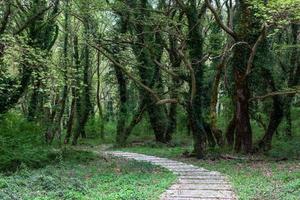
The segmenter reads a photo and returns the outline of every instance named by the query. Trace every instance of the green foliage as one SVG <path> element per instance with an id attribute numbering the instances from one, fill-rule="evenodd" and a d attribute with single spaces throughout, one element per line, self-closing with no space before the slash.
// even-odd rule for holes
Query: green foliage
<path id="1" fill-rule="evenodd" d="M 36 168 L 44 166 L 55 160 L 58 153 L 52 150 L 52 147 L 45 146 L 42 142 L 42 137 L 43 127 L 40 125 L 28 122 L 19 114 L 15 113 L 9 113 L 1 117 L 0 130 L 0 171 L 15 171 L 22 166 L 26 166 L 30 168 Z"/>
<path id="2" fill-rule="evenodd" d="M 101 130 L 101 124 L 103 124 L 104 122 L 106 132 L 108 137 L 110 137 L 110 134 L 115 132 L 110 128 L 114 126 L 110 123 L 105 124 L 107 123 L 106 122 L 101 120 L 98 116 L 96 116 L 94 117 L 89 119 L 89 121 L 87 122 L 85 130 L 86 130 L 88 138 L 95 139 L 99 139 Z"/>
<path id="3" fill-rule="evenodd" d="M 278 27 L 287 25 L 293 21 L 296 21 L 300 19 L 300 1 L 298 0 L 271 0 L 266 4 L 265 5 L 264 1 L 257 0 L 249 0 L 249 2 L 252 6 L 253 8 L 256 12 L 256 16 L 257 16 L 264 19 L 268 24 L 278 26 Z"/>

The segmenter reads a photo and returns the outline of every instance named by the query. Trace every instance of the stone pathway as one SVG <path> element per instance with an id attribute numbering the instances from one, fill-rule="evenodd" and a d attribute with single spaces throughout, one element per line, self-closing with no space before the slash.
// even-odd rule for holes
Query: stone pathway
<path id="1" fill-rule="evenodd" d="M 120 157 L 128 159 L 133 159 L 138 161 L 149 162 L 155 165 L 163 167 L 171 171 L 178 176 L 177 181 L 161 196 L 160 200 L 237 200 L 236 196 L 233 191 L 227 177 L 218 172 L 211 171 L 201 168 L 197 167 L 193 165 L 158 157 L 134 153 L 130 153 L 118 151 L 106 151 L 105 154 L 117 157 Z"/>

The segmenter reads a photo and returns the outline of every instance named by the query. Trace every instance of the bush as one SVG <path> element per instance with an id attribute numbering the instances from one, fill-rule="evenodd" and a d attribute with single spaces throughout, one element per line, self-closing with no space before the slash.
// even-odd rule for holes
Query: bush
<path id="1" fill-rule="evenodd" d="M 13 172 L 22 166 L 25 166 L 31 168 L 37 168 L 42 167 L 49 163 L 57 158 L 58 152 L 47 146 L 43 142 L 43 127 L 36 123 L 32 123 L 25 120 L 20 114 L 14 113 L 9 113 L 1 117 L 0 122 L 0 172 Z"/>

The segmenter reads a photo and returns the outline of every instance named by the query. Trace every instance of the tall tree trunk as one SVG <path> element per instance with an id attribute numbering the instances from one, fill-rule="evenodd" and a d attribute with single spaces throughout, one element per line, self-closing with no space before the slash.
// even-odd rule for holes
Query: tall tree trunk
<path id="1" fill-rule="evenodd" d="M 268 126 L 264 136 L 260 142 L 259 141 L 259 146 L 262 150 L 266 151 L 271 149 L 271 145 L 273 136 L 281 122 L 283 118 L 284 113 L 283 108 L 283 104 L 280 96 L 274 96 L 272 97 L 273 105 L 272 110 L 270 114 L 270 117 Z M 263 69 L 263 76 L 267 82 L 267 83 L 272 91 L 272 92 L 276 92 L 277 90 L 276 85 L 275 87 L 275 82 L 271 73 L 268 69 Z"/>
<path id="2" fill-rule="evenodd" d="M 244 78 L 244 72 L 241 73 L 239 70 L 235 70 L 236 95 L 236 131 L 235 146 L 235 150 L 238 152 L 242 151 L 247 153 L 251 152 L 252 148 L 252 133 L 250 121 L 249 107 L 249 103 L 250 95 L 247 81 L 243 80 Z"/>
<path id="3" fill-rule="evenodd" d="M 76 35 L 75 34 L 73 42 L 74 52 L 74 61 L 76 70 L 75 74 L 76 82 L 76 90 L 75 95 L 76 93 L 76 98 L 75 103 L 76 101 L 75 110 L 76 110 L 75 112 L 76 116 L 75 127 L 72 144 L 75 145 L 77 144 L 77 141 L 80 135 L 81 135 L 82 129 L 84 129 L 84 127 L 82 127 L 81 118 L 81 113 L 82 115 L 81 108 L 81 94 L 80 90 L 81 86 L 81 75 L 80 68 L 79 53 L 78 40 L 78 36 Z"/>
<path id="4" fill-rule="evenodd" d="M 97 92 L 96 90 L 97 105 L 98 109 L 99 117 L 101 121 L 100 128 L 100 135 L 101 139 L 103 139 L 105 138 L 104 131 L 105 125 L 105 121 L 103 113 L 103 109 L 102 109 L 100 92 L 101 86 L 101 79 L 100 68 L 101 62 L 100 57 L 100 53 L 101 52 L 97 51 Z"/>
<path id="5" fill-rule="evenodd" d="M 248 44 L 241 44 L 235 47 L 233 51 L 233 57 L 232 62 L 234 74 L 235 88 L 235 108 L 236 126 L 235 149 L 237 152 L 241 152 L 248 153 L 252 151 L 252 131 L 250 122 L 249 103 L 250 93 L 248 85 L 248 65 L 251 57 L 253 53 L 249 47 L 254 46 L 258 40 L 261 28 L 261 26 L 258 19 L 255 17 L 252 9 L 248 2 L 244 0 L 238 0 L 237 3 L 237 10 L 235 14 L 234 19 L 236 22 L 234 29 L 236 34 L 235 42 L 245 42 Z M 253 65 L 253 59 L 250 64 Z"/>
<path id="6" fill-rule="evenodd" d="M 203 58 L 203 40 L 201 23 L 199 21 L 199 14 L 197 10 L 196 1 L 192 0 L 186 8 L 186 14 L 188 22 L 188 46 L 189 54 L 191 61 L 191 65 L 192 69 L 191 74 L 196 79 L 194 84 L 191 77 L 190 91 L 191 95 L 190 99 L 192 99 L 188 103 L 188 113 L 191 126 L 191 130 L 193 135 L 194 141 L 194 152 L 197 158 L 204 158 L 204 152 L 205 142 L 207 138 L 207 133 L 204 127 L 204 120 L 202 115 L 203 111 L 203 104 L 202 100 L 203 96 L 203 74 L 204 72 L 203 65 L 201 62 Z"/>
<path id="7" fill-rule="evenodd" d="M 64 85 L 60 100 L 60 107 L 55 122 L 51 140 L 49 142 L 51 143 L 55 136 L 58 136 L 60 142 L 61 142 L 62 128 L 62 122 L 63 116 L 65 112 L 66 103 L 68 95 L 68 74 L 67 76 L 68 71 L 68 67 L 69 63 L 68 58 L 68 50 L 69 30 L 69 0 L 65 0 L 65 11 L 64 31 L 64 35 L 63 54 L 63 63 L 64 67 L 63 71 Z"/>
<path id="8" fill-rule="evenodd" d="M 127 107 L 128 96 L 127 91 L 127 82 L 125 77 L 122 72 L 118 67 L 114 67 L 118 84 L 119 96 L 119 107 L 117 125 L 117 136 L 116 140 L 117 144 L 121 146 L 125 145 L 126 139 L 126 135 L 125 137 L 124 132 L 126 124 L 126 120 L 128 116 Z"/>
<path id="9" fill-rule="evenodd" d="M 157 32 L 153 33 L 153 26 L 146 24 L 138 23 L 134 22 L 135 28 L 135 35 L 137 35 L 137 45 L 132 46 L 135 54 L 140 64 L 139 67 L 139 74 L 143 84 L 152 89 L 159 91 L 163 91 L 162 85 L 158 83 L 161 81 L 159 66 L 154 61 L 160 61 L 162 56 L 163 48 L 162 46 L 163 42 L 161 34 Z M 149 117 L 150 123 L 155 135 L 156 141 L 166 143 L 165 135 L 167 128 L 167 117 L 166 112 L 165 105 L 156 105 L 153 96 L 143 90 L 140 90 L 141 95 L 145 99 L 143 100 L 146 104 Z M 134 16 L 137 21 L 144 21 L 148 19 L 151 13 L 148 11 L 152 9 L 149 3 L 145 0 L 140 1 L 135 3 L 134 2 L 128 3 L 130 7 L 137 10 L 137 14 Z"/>
<path id="10" fill-rule="evenodd" d="M 169 52 L 169 58 L 171 63 L 171 67 L 173 71 L 177 71 L 181 64 L 181 60 L 180 56 L 177 51 L 178 51 L 178 41 L 175 35 L 170 34 L 169 37 L 169 43 L 170 47 Z M 172 104 L 169 106 L 168 119 L 168 125 L 165 137 L 166 142 L 170 142 L 172 139 L 173 135 L 176 130 L 177 124 L 177 104 Z M 172 77 L 172 85 L 169 90 L 171 91 L 170 99 L 177 99 L 178 97 L 178 92 L 177 88 L 180 86 L 180 82 L 178 78 L 179 77 Z"/>

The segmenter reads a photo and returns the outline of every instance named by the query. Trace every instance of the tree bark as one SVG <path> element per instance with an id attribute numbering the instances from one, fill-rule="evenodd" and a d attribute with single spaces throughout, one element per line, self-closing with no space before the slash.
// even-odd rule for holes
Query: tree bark
<path id="1" fill-rule="evenodd" d="M 191 125 L 191 130 L 193 135 L 194 141 L 194 152 L 197 158 L 202 159 L 204 156 L 205 142 L 208 137 L 204 127 L 203 110 L 203 104 L 202 100 L 203 96 L 203 79 L 204 67 L 201 62 L 203 58 L 203 37 L 201 32 L 202 30 L 201 24 L 198 17 L 199 14 L 197 8 L 195 0 L 192 0 L 186 8 L 185 14 L 186 14 L 188 22 L 188 44 L 190 60 L 191 66 L 194 73 L 195 81 L 194 86 L 192 81 L 190 87 L 191 94 L 190 101 L 188 107 L 189 118 Z"/>
<path id="2" fill-rule="evenodd" d="M 97 90 L 96 92 L 97 104 L 99 115 L 99 117 L 101 121 L 100 128 L 100 138 L 103 139 L 105 138 L 104 131 L 105 125 L 105 121 L 103 113 L 103 111 L 101 103 L 100 88 L 101 84 L 100 75 L 101 77 L 100 70 L 100 53 L 101 52 L 97 51 Z"/>

